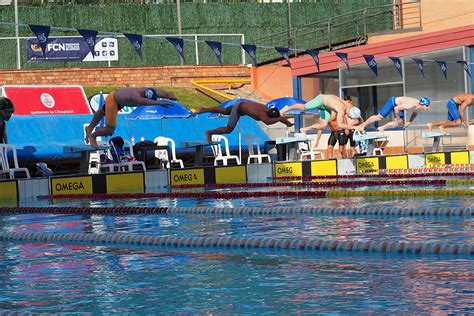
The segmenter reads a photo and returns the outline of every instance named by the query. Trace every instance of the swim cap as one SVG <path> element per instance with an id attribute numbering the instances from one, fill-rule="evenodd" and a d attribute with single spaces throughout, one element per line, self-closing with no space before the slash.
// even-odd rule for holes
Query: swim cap
<path id="1" fill-rule="evenodd" d="M 353 119 L 357 119 L 361 117 L 361 113 L 360 109 L 356 107 L 352 107 L 349 112 L 351 118 Z"/>
<path id="2" fill-rule="evenodd" d="M 430 100 L 426 97 L 422 97 L 419 102 L 420 105 L 425 106 L 430 106 Z"/>
<path id="3" fill-rule="evenodd" d="M 9 99 L 5 97 L 1 97 L 0 100 L 0 110 L 14 109 L 14 107 L 13 102 Z"/>
<path id="4" fill-rule="evenodd" d="M 352 101 L 352 99 L 350 95 L 346 95 L 344 98 L 345 101 Z"/>
<path id="5" fill-rule="evenodd" d="M 268 115 L 273 118 L 279 117 L 280 116 L 280 112 L 279 111 L 276 107 L 273 107 L 268 111 Z"/>
<path id="6" fill-rule="evenodd" d="M 151 99 L 153 100 L 157 100 L 158 98 L 158 94 L 156 89 L 152 88 L 147 88 L 144 93 L 145 98 Z"/>

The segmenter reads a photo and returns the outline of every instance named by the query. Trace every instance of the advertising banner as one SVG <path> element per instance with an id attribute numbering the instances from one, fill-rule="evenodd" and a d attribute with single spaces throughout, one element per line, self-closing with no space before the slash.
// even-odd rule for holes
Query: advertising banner
<path id="1" fill-rule="evenodd" d="M 81 86 L 3 86 L 5 96 L 12 100 L 15 106 L 15 111 L 14 115 L 40 115 L 83 114 L 91 114 L 87 99 Z"/>
<path id="2" fill-rule="evenodd" d="M 37 39 L 27 39 L 27 62 L 71 62 L 94 61 L 118 61 L 118 42 L 116 38 L 110 38 L 98 37 L 94 49 L 94 56 L 93 56 L 90 48 L 83 37 L 76 37 L 72 38 L 49 38 L 45 48 L 44 55 Z"/>

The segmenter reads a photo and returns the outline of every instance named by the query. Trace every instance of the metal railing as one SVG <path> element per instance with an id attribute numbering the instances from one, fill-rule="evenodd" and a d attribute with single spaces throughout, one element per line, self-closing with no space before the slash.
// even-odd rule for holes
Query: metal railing
<path id="1" fill-rule="evenodd" d="M 262 45 L 276 47 L 287 47 L 291 49 L 292 55 L 296 56 L 305 49 L 314 48 L 318 48 L 322 50 L 330 50 L 343 47 L 346 42 L 356 46 L 366 41 L 369 34 L 374 33 L 384 33 L 413 30 L 417 30 L 421 29 L 421 12 L 420 1 L 401 3 L 397 2 L 394 4 L 370 7 L 339 15 L 323 20 L 274 33 L 264 37 L 259 38 L 254 41 L 256 45 Z M 259 62 L 282 58 L 278 53 L 270 50 L 267 50 L 259 54 Z"/>

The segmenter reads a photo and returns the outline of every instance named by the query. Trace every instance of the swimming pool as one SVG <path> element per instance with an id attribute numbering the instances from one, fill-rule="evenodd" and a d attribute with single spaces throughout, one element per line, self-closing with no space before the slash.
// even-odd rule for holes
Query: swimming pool
<path id="1" fill-rule="evenodd" d="M 3 242 L 0 263 L 0 298 L 2 309 L 11 311 L 91 313 L 95 314 L 138 313 L 234 314 L 303 313 L 469 313 L 473 311 L 474 260 L 469 254 L 383 253 L 376 251 L 277 249 L 265 247 L 184 247 L 129 244 L 94 244 L 18 241 Z M 296 198 L 274 197 L 222 199 L 198 198 L 84 199 L 22 201 L 20 206 L 44 206 L 84 208 L 158 207 L 175 208 L 174 212 L 158 214 L 125 215 L 28 213 L 2 215 L 1 234 L 11 234 L 15 232 L 128 236 L 133 235 L 160 237 L 215 237 L 247 240 L 278 239 L 306 240 L 322 238 L 334 241 L 419 242 L 439 242 L 451 244 L 474 244 L 474 221 L 472 216 L 455 216 L 368 214 L 329 214 L 304 212 L 306 208 L 361 209 L 371 207 L 381 209 L 425 209 L 444 208 L 472 210 L 473 200 L 470 196 L 431 197 L 379 197 L 356 196 L 329 198 Z M 232 188 L 233 192 L 304 190 L 292 187 L 264 188 Z M 343 190 L 421 190 L 417 187 L 394 186 Z M 267 211 L 237 214 L 225 211 L 240 208 L 251 208 Z M 213 212 L 179 212 L 180 209 L 197 208 Z M 292 213 L 278 212 L 279 208 L 299 209 L 303 212 Z M 421 189 L 446 189 L 433 185 Z"/>

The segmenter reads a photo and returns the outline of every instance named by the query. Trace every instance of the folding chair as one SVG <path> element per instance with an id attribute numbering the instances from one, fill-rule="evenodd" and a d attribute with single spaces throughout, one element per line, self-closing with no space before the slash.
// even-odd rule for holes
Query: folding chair
<path id="1" fill-rule="evenodd" d="M 213 152 L 215 156 L 214 162 L 214 166 L 218 166 L 218 161 L 222 161 L 223 165 L 226 166 L 228 165 L 228 160 L 235 160 L 238 165 L 242 164 L 241 163 L 239 157 L 235 155 L 231 155 L 230 152 L 228 139 L 224 136 L 220 135 L 212 135 L 212 141 L 220 144 L 213 144 L 212 147 Z M 224 144 L 224 153 L 222 150 L 222 144 Z"/>
<path id="2" fill-rule="evenodd" d="M 112 162 L 110 163 L 101 164 L 100 170 L 106 170 L 109 172 L 122 171 L 126 171 L 131 172 L 137 170 L 141 170 L 145 171 L 146 169 L 145 162 L 136 160 L 135 159 L 133 151 L 133 147 L 130 141 L 124 140 L 120 137 L 113 137 L 109 142 L 111 147 L 110 151 L 110 155 L 112 158 Z M 118 143 L 122 140 L 123 145 Z M 136 165 L 139 168 L 135 168 Z"/>
<path id="3" fill-rule="evenodd" d="M 30 178 L 30 174 L 28 168 L 19 167 L 16 148 L 12 145 L 8 144 L 0 144 L 0 150 L 2 153 L 3 158 L 2 161 L 2 169 L 4 172 L 8 172 L 10 179 L 14 179 L 17 178 L 17 172 L 21 175 L 19 178 Z M 8 157 L 8 153 L 11 151 L 12 152 L 13 166 L 11 164 Z"/>
<path id="4" fill-rule="evenodd" d="M 323 152 L 319 151 L 312 150 L 310 141 L 309 140 L 305 142 L 303 142 L 298 144 L 298 152 L 301 161 L 304 160 L 304 157 L 309 157 L 311 161 L 312 160 L 317 160 L 316 156 L 320 156 L 318 157 L 323 160 L 324 156 Z"/>
<path id="5" fill-rule="evenodd" d="M 247 162 L 247 165 L 251 163 L 252 159 L 256 159 L 257 163 L 262 163 L 263 159 L 267 159 L 268 162 L 271 163 L 271 159 L 269 155 L 267 154 L 262 154 L 260 148 L 260 140 L 258 137 L 251 135 L 246 135 L 245 137 L 247 144 L 249 154 Z M 256 153 L 255 150 L 255 144 L 256 146 Z"/>
<path id="6" fill-rule="evenodd" d="M 154 139 L 154 142 L 159 146 L 171 146 L 171 160 L 169 159 L 167 150 L 155 150 L 155 157 L 159 159 L 160 159 L 162 167 L 163 168 L 170 168 L 174 164 L 179 164 L 180 168 L 184 168 L 184 164 L 182 160 L 181 159 L 177 159 L 176 154 L 176 147 L 175 142 L 172 138 L 168 138 L 163 136 L 159 136 Z"/>

